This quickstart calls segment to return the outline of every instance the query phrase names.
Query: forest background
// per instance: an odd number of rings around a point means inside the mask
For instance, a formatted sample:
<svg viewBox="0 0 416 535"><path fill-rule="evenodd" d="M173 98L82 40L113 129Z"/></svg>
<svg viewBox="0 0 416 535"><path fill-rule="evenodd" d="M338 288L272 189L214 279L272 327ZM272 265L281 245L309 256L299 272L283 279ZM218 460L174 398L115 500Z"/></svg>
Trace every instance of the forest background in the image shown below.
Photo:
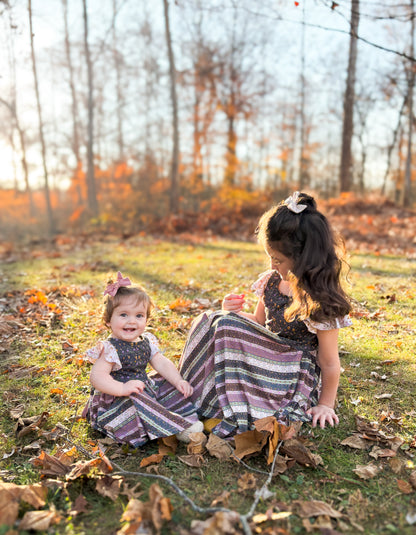
<svg viewBox="0 0 416 535"><path fill-rule="evenodd" d="M414 177L412 157L414 69L414 1L392 2L387 0L221 1L184 0L152 2L73 0L24 1L2 0L0 4L1 37L0 120L1 191L0 230L10 243L72 231L120 232L126 235L142 232L174 233L199 230L242 237L253 232L253 222L263 210L295 189L314 190L321 199L339 198L339 207L354 199L360 216L364 197L377 194L378 212L391 203L411 208Z"/></svg>

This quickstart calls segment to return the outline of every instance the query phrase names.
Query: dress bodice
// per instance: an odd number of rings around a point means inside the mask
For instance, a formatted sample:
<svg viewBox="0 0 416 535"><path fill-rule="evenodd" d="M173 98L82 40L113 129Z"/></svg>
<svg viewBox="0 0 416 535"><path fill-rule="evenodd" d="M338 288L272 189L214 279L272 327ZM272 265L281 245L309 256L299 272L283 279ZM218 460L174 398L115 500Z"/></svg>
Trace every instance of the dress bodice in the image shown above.
<svg viewBox="0 0 416 535"><path fill-rule="evenodd" d="M289 322L285 320L284 315L285 310L289 305L292 298L280 292L279 286L282 279L278 272L274 271L271 275L264 290L263 298L264 302L266 318L265 325L267 329L287 339L296 341L300 348L311 350L315 350L318 345L318 340L316 334L309 331L307 327L303 321L296 320Z"/></svg>
<svg viewBox="0 0 416 535"><path fill-rule="evenodd" d="M146 381L147 377L146 372L146 368L151 358L152 354L150 344L148 339L144 337L143 339L136 342L129 342L114 338L110 338L109 341L114 347L119 357L121 365L121 369L115 370L111 372L111 376L115 379L124 383L130 380L137 380Z"/></svg>

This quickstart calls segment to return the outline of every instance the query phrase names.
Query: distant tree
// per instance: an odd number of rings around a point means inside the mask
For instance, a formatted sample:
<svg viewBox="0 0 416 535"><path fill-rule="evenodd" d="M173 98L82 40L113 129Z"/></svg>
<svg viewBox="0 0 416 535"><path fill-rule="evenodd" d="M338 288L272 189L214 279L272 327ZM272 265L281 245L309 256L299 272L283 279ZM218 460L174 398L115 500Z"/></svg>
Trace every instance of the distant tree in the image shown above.
<svg viewBox="0 0 416 535"><path fill-rule="evenodd" d="M79 126L79 119L78 104L75 83L75 77L73 63L71 53L71 47L68 22L68 0L62 0L64 23L64 38L66 59L69 75L69 85L71 97L72 127L72 142L71 144L76 163L76 171L75 176L77 177L82 166L80 151ZM78 204L82 204L83 200L81 186L77 179L76 190L78 199L77 200Z"/></svg>
<svg viewBox="0 0 416 535"><path fill-rule="evenodd" d="M42 160L44 176L44 189L48 223L48 229L51 237L55 231L54 221L50 196L49 181L46 156L46 147L44 135L44 126L42 114L42 109L40 99L35 50L34 45L34 36L32 16L32 5L31 0L28 0L28 7L29 23L30 37L31 51L32 67L34 79L39 127L39 133L41 146Z"/></svg>
<svg viewBox="0 0 416 535"><path fill-rule="evenodd" d="M170 28L169 9L168 0L163 0L164 9L165 29L166 39L168 51L169 64L170 86L172 109L173 141L172 152L171 175L170 208L170 212L175 215L179 210L179 134L178 111L178 107L176 89L176 73L175 62L172 45L172 41Z"/></svg>
<svg viewBox="0 0 416 535"><path fill-rule="evenodd" d="M408 119L407 142L407 150L404 184L403 206L410 206L412 203L412 154L413 130L414 115L413 111L414 105L414 91L416 71L415 62L408 61L407 76L407 95ZM410 52L409 56L414 57L415 47L415 21L414 0L410 0Z"/></svg>
<svg viewBox="0 0 416 535"><path fill-rule="evenodd" d="M354 113L355 84L356 74L357 52L357 39L360 14L359 0L351 0L350 40L346 86L344 97L344 107L342 137L341 157L340 172L340 188L341 192L346 192L351 190L352 186L352 141L353 135Z"/></svg>
<svg viewBox="0 0 416 535"><path fill-rule="evenodd" d="M84 46L88 80L88 125L87 154L87 184L88 206L91 213L94 217L97 217L99 212L96 189L96 185L94 169L94 151L93 147L94 139L94 109L93 86L93 73L91 57L88 39L88 21L87 0L82 0L83 6L84 32Z"/></svg>

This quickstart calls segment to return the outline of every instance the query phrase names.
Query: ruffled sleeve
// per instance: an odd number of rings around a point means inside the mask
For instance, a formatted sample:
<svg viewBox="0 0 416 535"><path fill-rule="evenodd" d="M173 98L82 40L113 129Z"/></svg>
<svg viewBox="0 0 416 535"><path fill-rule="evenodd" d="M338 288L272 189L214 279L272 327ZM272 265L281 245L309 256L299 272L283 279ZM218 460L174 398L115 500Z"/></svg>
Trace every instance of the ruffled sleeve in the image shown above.
<svg viewBox="0 0 416 535"><path fill-rule="evenodd" d="M256 296L260 298L264 295L264 291L271 276L274 272L275 271L270 269L260 274L257 280L252 284L251 288L253 292Z"/></svg>
<svg viewBox="0 0 416 535"><path fill-rule="evenodd" d="M143 337L147 339L150 345L151 352L151 356L150 359L157 353L161 353L159 343L156 337L152 334L148 332L143 332Z"/></svg>
<svg viewBox="0 0 416 535"><path fill-rule="evenodd" d="M352 325L352 321L348 315L341 318L336 318L327 322L317 322L310 319L305 319L304 322L309 331L316 334L318 330L326 330L337 329L347 327Z"/></svg>
<svg viewBox="0 0 416 535"><path fill-rule="evenodd" d="M86 355L90 363L94 363L100 356L103 356L107 362L113 364L113 370L111 371L116 371L122 368L120 360L116 350L112 344L107 340L100 342L93 348L86 351Z"/></svg>

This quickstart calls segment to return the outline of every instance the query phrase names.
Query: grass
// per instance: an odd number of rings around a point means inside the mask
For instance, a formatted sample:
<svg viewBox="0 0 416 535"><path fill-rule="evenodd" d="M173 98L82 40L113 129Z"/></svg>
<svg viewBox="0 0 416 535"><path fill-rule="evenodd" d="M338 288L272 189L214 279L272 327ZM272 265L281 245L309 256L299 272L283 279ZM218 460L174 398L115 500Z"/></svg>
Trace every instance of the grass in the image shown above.
<svg viewBox="0 0 416 535"><path fill-rule="evenodd" d="M247 293L249 304L255 302L249 286L268 265L257 244L217 240L189 243L172 243L147 237L123 241L109 236L105 241L88 243L62 242L55 251L33 251L0 265L0 300L2 348L0 354L1 390L0 475L3 479L20 485L41 481L39 470L29 461L43 450L52 455L69 445L59 438L53 440L31 433L20 438L16 437L16 419L11 417L10 410L22 405L24 418L49 412L45 430L51 430L59 423L70 429L71 440L91 452L100 436L74 415L80 413L88 395L90 365L83 360L84 351L106 334L100 319L101 295L109 274L119 270L147 288L158 306L149 326L158 336L166 355L176 362L184 344L191 319L199 312L185 305L184 312L170 307L179 297L192 302L199 298L209 299L214 308L224 294L232 291ZM416 307L415 260L390 256L362 255L351 255L350 291L355 303L353 327L340 331L340 346L343 371L338 397L340 422L338 428L321 430L303 426L301 433L311 449L322 457L324 464L314 469L297 464L283 474L274 477L269 488L275 496L259 502L256 513L292 506L296 501L323 500L345 515L340 521L332 520L332 527L343 532L373 534L412 534L415 528L406 521L406 514L416 512L416 493L402 493L396 480L408 481L414 466L416 426L416 362L415 357ZM258 489L267 477L230 461L220 461L212 457L200 468L190 468L177 457L186 454L185 446L181 444L177 455L165 457L157 468L159 474L169 477L201 506L206 507L225 490L229 492L227 507L245 514L253 502L255 489L239 490L238 477L253 472ZM54 533L83 535L116 533L121 527L120 519L129 499L121 493L114 501L97 493L94 478L82 477L61 488L50 489L46 509L54 505L61 514L61 522L52 528ZM404 442L397 456L408 464L398 476L391 468L388 459L372 459L368 452L339 444L356 430L355 415L378 423L386 434L402 438ZM169 497L173 505L172 520L165 522L160 530L164 534L189 532L192 520L207 518L193 512L167 485L161 484L164 495ZM157 444L151 443L138 451L111 445L105 454L127 470L137 471L141 459L159 451ZM296 513L287 519L270 521L252 526L256 533L307 533L307 522ZM376 477L366 480L359 479L353 470L372 461L382 469ZM147 501L152 480L130 477L127 482L130 488L139 482L139 500ZM83 494L90 506L88 511L74 516L71 512L78 494ZM268 470L263 454L248 458L246 463L256 470ZM28 290L40 290L49 301L28 303ZM19 518L31 507L21 504ZM57 305L64 313L57 314L52 305ZM8 531L7 527L0 527L0 535Z"/></svg>

